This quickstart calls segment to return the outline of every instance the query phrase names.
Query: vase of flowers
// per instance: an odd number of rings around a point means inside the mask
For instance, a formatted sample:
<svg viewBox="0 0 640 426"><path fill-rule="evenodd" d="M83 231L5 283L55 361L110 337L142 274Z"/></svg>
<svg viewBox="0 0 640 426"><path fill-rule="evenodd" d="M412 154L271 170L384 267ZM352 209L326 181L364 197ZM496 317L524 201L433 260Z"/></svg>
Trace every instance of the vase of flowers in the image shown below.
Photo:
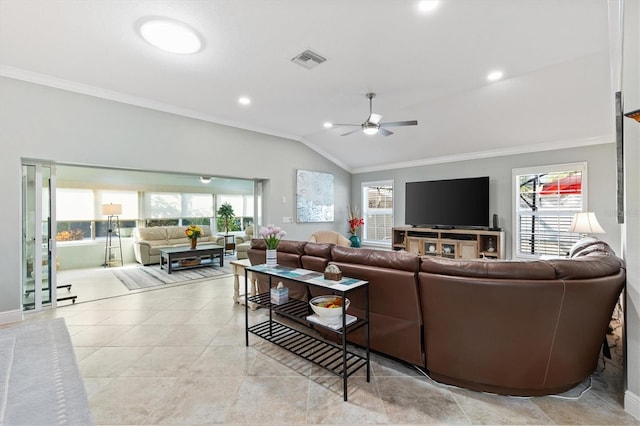
<svg viewBox="0 0 640 426"><path fill-rule="evenodd" d="M360 239L357 234L356 236L357 228L364 225L364 218L360 216L357 207L353 208L349 207L349 218L348 222L349 226L349 233L352 235L348 238L351 242L351 247L355 247L357 248L361 246Z"/></svg>
<svg viewBox="0 0 640 426"><path fill-rule="evenodd" d="M191 249L195 249L197 245L197 239L201 236L202 232L202 230L199 226L195 225L189 225L185 230L185 234L190 241L191 245Z"/></svg>
<svg viewBox="0 0 640 426"><path fill-rule="evenodd" d="M266 264L269 268L277 265L277 248L281 239L287 234L280 228L274 225L268 225L265 227L260 227L259 234L264 240L267 248L266 253Z"/></svg>

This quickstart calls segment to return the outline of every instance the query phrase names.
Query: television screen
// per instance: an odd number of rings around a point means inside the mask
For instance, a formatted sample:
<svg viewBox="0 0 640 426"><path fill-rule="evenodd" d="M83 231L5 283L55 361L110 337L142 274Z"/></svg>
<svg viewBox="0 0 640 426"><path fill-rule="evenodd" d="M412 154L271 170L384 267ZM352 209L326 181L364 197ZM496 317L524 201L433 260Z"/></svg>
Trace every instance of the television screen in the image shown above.
<svg viewBox="0 0 640 426"><path fill-rule="evenodd" d="M413 226L430 227L489 228L489 176L483 177L431 181L413 182L406 182L405 205L405 223Z"/></svg>

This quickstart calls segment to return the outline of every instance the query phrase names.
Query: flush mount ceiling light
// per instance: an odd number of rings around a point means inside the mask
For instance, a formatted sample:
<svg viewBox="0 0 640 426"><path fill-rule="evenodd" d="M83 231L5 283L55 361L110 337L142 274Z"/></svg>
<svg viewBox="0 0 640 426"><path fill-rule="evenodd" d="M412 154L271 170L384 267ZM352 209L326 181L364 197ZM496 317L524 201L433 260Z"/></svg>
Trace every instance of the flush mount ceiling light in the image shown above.
<svg viewBox="0 0 640 426"><path fill-rule="evenodd" d="M243 96L238 99L239 104L246 106L251 104L251 100L249 97Z"/></svg>
<svg viewBox="0 0 640 426"><path fill-rule="evenodd" d="M495 81L500 80L503 76L503 72L498 70L494 71L493 71L487 75L487 80L490 81Z"/></svg>
<svg viewBox="0 0 640 426"><path fill-rule="evenodd" d="M423 1L419 1L417 6L419 11L422 13L428 13L432 12L438 8L440 1L436 0L421 0Z"/></svg>
<svg viewBox="0 0 640 426"><path fill-rule="evenodd" d="M181 22L166 18L150 18L143 21L139 27L139 31L143 39L153 46L165 51L172 53L183 54L190 54L198 52L202 47L203 43L200 37L192 28Z"/></svg>
<svg viewBox="0 0 640 426"><path fill-rule="evenodd" d="M332 128L333 126L334 125L330 122L326 122L323 124L324 128Z"/></svg>

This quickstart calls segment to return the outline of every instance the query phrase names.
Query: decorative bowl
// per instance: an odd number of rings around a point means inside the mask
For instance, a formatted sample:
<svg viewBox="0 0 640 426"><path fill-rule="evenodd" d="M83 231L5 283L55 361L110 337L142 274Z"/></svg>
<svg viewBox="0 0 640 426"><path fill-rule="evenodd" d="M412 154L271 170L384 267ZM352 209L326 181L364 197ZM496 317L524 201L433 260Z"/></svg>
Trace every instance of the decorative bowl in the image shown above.
<svg viewBox="0 0 640 426"><path fill-rule="evenodd" d="M342 297L334 295L325 295L312 298L309 303L315 314L319 316L322 320L328 324L339 324L342 320ZM346 303L345 310L349 308L350 303L349 299L345 299Z"/></svg>

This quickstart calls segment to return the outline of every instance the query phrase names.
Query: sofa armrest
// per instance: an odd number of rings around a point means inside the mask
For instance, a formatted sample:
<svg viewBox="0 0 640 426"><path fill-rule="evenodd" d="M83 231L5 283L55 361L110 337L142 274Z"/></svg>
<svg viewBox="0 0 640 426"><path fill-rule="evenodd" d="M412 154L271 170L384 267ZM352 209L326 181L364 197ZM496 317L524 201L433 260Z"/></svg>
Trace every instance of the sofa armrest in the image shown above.
<svg viewBox="0 0 640 426"><path fill-rule="evenodd" d="M133 245L135 258L137 262L146 265L150 263L150 254L151 246L148 242L142 241L136 241Z"/></svg>

